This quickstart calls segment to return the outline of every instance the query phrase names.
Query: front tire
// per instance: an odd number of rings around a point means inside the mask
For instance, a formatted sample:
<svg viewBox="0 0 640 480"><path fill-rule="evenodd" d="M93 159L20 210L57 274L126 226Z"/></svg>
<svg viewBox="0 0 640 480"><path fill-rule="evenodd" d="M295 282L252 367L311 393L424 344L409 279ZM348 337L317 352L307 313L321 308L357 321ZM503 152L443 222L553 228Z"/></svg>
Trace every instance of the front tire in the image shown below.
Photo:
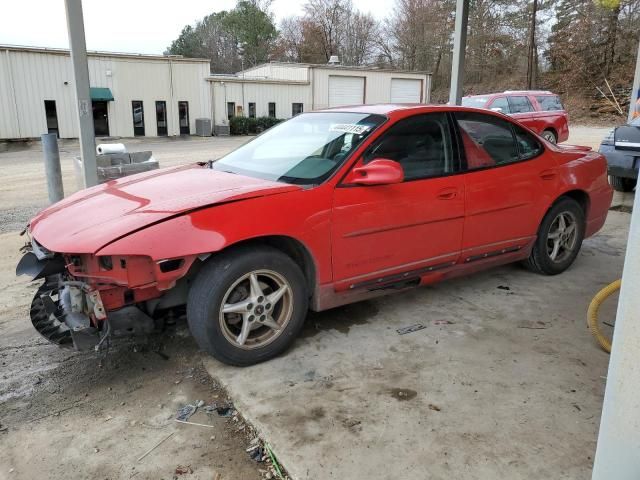
<svg viewBox="0 0 640 480"><path fill-rule="evenodd" d="M291 345L304 324L308 306L308 294L304 275L296 263L283 252L268 246L250 248L243 247L215 256L207 262L198 274L190 290L187 303L187 317L190 330L199 346L220 361L229 365L246 366L258 363L277 356Z"/></svg>
<svg viewBox="0 0 640 480"><path fill-rule="evenodd" d="M571 266L580 250L585 231L585 214L581 206L573 198L563 197L554 204L544 217L539 228L536 241L530 255L525 264L529 269L537 273L548 275L555 275L563 272Z"/></svg>
<svg viewBox="0 0 640 480"><path fill-rule="evenodd" d="M629 192L633 191L637 184L637 180L632 178L628 178L610 175L609 178L610 185L617 191L622 192Z"/></svg>

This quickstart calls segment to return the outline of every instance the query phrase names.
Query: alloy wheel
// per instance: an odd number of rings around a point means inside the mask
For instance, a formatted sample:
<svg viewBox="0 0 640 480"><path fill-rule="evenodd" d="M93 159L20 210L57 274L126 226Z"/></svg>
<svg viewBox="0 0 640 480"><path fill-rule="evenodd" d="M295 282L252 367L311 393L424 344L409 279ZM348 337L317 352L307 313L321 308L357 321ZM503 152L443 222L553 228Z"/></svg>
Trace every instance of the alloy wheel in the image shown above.
<svg viewBox="0 0 640 480"><path fill-rule="evenodd" d="M235 346L244 349L252 349L264 347L278 338L292 318L293 310L293 292L287 280L277 272L270 270L256 270L244 275L231 285L224 295L219 314L219 320L222 332L227 340Z"/></svg>
<svg viewBox="0 0 640 480"><path fill-rule="evenodd" d="M573 213L566 211L558 214L551 224L547 237L547 253L550 259L555 263L561 263L571 256L576 246L578 236L577 225L577 220Z"/></svg>

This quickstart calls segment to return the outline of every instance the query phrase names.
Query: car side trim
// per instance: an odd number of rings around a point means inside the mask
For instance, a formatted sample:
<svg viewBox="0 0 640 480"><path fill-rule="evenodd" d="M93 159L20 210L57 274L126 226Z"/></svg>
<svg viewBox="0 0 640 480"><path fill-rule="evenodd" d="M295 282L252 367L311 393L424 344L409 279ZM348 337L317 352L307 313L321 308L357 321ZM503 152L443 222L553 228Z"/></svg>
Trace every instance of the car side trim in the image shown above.
<svg viewBox="0 0 640 480"><path fill-rule="evenodd" d="M372 287L376 289L383 287L388 284L391 284L399 282L406 282L412 280L419 280L421 276L434 271L454 266L458 262L452 261L408 271L358 283L349 285L349 289L365 288Z"/></svg>

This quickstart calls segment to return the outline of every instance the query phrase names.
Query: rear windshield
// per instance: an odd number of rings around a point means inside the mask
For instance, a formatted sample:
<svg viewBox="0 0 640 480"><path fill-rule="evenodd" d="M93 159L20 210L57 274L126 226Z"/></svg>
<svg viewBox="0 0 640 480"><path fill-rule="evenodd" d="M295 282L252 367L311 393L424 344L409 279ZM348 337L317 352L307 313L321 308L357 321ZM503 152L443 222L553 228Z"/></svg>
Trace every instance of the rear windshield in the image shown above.
<svg viewBox="0 0 640 480"><path fill-rule="evenodd" d="M486 105L490 97L475 96L473 97L464 97L462 100L462 106L469 107L481 108L485 108Z"/></svg>
<svg viewBox="0 0 640 480"><path fill-rule="evenodd" d="M543 96L537 96L535 97L537 101L540 105L542 111L552 111L565 110L561 102L559 97L556 95L545 95Z"/></svg>

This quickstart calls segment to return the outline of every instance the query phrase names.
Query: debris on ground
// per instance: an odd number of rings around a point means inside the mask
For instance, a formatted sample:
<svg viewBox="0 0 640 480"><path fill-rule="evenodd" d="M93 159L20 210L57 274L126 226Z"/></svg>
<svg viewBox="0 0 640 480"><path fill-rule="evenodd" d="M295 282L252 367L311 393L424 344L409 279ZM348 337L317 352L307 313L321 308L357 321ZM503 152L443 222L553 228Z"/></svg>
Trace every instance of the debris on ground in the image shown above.
<svg viewBox="0 0 640 480"><path fill-rule="evenodd" d="M147 451L136 460L140 461L143 459L163 443L175 433L176 432L172 432L166 436Z"/></svg>
<svg viewBox="0 0 640 480"><path fill-rule="evenodd" d="M403 335L417 331L427 328L425 325L419 323L409 326L400 328L396 330L399 335Z"/></svg>
<svg viewBox="0 0 640 480"><path fill-rule="evenodd" d="M452 325L456 323L450 320L436 320L432 323L435 325Z"/></svg>
<svg viewBox="0 0 640 480"><path fill-rule="evenodd" d="M203 410L208 414L212 414L215 412L218 416L225 417L230 417L234 415L235 409L232 403L227 402L219 404L215 402L211 404L203 407Z"/></svg>
<svg viewBox="0 0 640 480"><path fill-rule="evenodd" d="M255 461L260 463L265 461L266 457L265 456L265 452L264 448L260 445L258 444L247 448L247 453L249 453L250 458Z"/></svg>
<svg viewBox="0 0 640 480"><path fill-rule="evenodd" d="M428 406L429 409L431 410L440 412L441 411L441 407L437 406L438 405L432 404L430 403Z"/></svg>
<svg viewBox="0 0 640 480"><path fill-rule="evenodd" d="M190 465L178 465L175 470L175 475L180 475L189 474L193 473L193 470Z"/></svg>
<svg viewBox="0 0 640 480"><path fill-rule="evenodd" d="M512 289L508 286L500 285L496 287L498 288L497 289L509 291Z"/></svg>
<svg viewBox="0 0 640 480"><path fill-rule="evenodd" d="M188 421L189 418L196 412L198 407L195 405L187 404L181 408L177 411L175 419L181 421Z"/></svg>

